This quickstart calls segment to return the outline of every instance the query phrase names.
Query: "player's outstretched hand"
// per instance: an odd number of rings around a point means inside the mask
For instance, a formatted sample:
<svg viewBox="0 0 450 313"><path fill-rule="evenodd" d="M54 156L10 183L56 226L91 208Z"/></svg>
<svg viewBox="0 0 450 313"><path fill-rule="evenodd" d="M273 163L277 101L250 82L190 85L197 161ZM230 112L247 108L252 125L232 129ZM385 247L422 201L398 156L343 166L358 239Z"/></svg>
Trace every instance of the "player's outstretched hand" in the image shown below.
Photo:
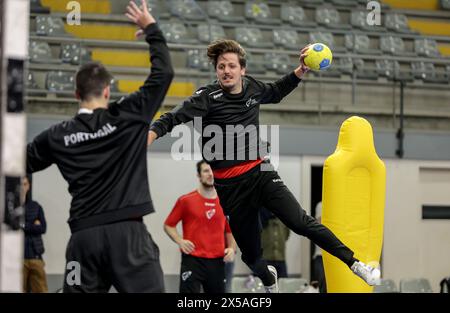
<svg viewBox="0 0 450 313"><path fill-rule="evenodd" d="M150 11L147 5L146 0L142 0L142 4L139 8L134 1L130 1L129 5L127 7L127 13L124 14L134 23L141 28L136 32L136 37L137 37L143 34L143 31L147 26L156 22L155 18L150 14L151 8Z"/></svg>

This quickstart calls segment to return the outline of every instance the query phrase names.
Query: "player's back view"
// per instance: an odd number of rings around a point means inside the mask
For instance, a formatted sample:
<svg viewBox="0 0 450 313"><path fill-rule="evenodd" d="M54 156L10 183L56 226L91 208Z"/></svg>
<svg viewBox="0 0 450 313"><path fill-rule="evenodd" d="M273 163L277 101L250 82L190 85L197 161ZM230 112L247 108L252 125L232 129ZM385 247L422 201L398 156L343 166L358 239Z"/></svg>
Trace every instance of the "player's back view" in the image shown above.
<svg viewBox="0 0 450 313"><path fill-rule="evenodd" d="M108 105L111 76L101 64L89 63L82 66L76 76L76 96L81 101L79 113L72 119L53 126L40 134L27 146L27 171L33 172L45 169L52 164L56 164L68 184L72 199L69 222L72 234L66 250L66 264L79 264L79 279L68 279L77 274L66 270L64 292L107 292L113 284L119 292L164 292L163 275L159 261L159 251L142 221L141 217L154 211L149 191L146 160L147 153L146 144L149 123L161 105L173 77L173 73L168 48L162 33L149 12L144 1L140 9L131 1L126 15L142 30L150 47L152 69L151 73L139 91Z"/></svg>

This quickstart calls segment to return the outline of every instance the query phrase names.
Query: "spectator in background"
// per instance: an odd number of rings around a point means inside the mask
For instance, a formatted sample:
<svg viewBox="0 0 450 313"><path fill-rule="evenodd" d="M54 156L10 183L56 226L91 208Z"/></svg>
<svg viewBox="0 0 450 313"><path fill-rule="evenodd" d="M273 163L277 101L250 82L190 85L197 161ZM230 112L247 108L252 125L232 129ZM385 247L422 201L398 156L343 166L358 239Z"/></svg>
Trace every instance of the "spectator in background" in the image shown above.
<svg viewBox="0 0 450 313"><path fill-rule="evenodd" d="M263 258L267 261L268 265L273 265L276 269L278 274L278 278L288 277L288 274L286 260L286 242L290 236L290 231L275 215L265 208L262 208L260 212L262 228L261 240L263 252Z"/></svg>
<svg viewBox="0 0 450 313"><path fill-rule="evenodd" d="M48 292L46 274L44 268L45 264L42 257L45 250L42 238L42 234L45 234L46 230L46 222L43 209L39 203L31 200L31 176L23 177L22 184L21 203L25 210L25 222L23 226L25 234L24 267L23 265L23 292L43 293Z"/></svg>
<svg viewBox="0 0 450 313"><path fill-rule="evenodd" d="M319 287L319 293L326 293L326 283L324 270L322 256L322 252L321 248L315 245L315 249L313 257L313 275L311 281L311 283L317 282ZM315 217L318 223L321 223L322 203L323 202L319 202L316 206L315 211Z"/></svg>
<svg viewBox="0 0 450 313"><path fill-rule="evenodd" d="M164 230L173 241L177 243L182 253L182 258L180 274L180 293L200 293L202 285L205 293L225 293L225 263L234 261L236 246L235 242L219 201L214 185L214 179L211 167L204 161L199 161L197 165L197 174L199 181L199 188L179 198L164 224ZM182 236L178 233L176 226L181 220L183 231Z"/></svg>

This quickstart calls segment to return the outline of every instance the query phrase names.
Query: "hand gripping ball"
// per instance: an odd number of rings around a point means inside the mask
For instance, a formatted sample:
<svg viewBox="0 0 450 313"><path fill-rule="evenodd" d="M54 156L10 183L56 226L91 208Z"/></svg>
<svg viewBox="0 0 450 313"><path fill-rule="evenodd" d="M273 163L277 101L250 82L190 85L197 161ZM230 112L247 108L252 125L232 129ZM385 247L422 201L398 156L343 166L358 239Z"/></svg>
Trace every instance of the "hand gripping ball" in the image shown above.
<svg viewBox="0 0 450 313"><path fill-rule="evenodd" d="M328 46L322 43L316 43L312 44L306 52L307 55L304 59L304 63L311 69L316 71L325 70L331 66L332 60L332 53Z"/></svg>

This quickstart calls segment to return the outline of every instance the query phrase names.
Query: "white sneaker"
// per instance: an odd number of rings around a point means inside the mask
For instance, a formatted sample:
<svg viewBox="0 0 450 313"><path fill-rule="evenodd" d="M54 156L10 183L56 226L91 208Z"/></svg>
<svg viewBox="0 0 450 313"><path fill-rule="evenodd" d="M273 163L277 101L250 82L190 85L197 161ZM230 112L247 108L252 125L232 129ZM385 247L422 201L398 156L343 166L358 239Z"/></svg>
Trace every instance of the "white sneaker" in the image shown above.
<svg viewBox="0 0 450 313"><path fill-rule="evenodd" d="M351 270L358 276L364 280L367 284L371 286L378 285L380 284L380 281L381 273L379 268L373 267L363 263L364 262L358 261L360 262L356 262L351 266Z"/></svg>
<svg viewBox="0 0 450 313"><path fill-rule="evenodd" d="M275 281L275 282L273 285L269 286L264 286L266 291L266 293L279 293L278 282L277 275L277 271L275 267L271 265L267 265L268 269L274 277Z"/></svg>

